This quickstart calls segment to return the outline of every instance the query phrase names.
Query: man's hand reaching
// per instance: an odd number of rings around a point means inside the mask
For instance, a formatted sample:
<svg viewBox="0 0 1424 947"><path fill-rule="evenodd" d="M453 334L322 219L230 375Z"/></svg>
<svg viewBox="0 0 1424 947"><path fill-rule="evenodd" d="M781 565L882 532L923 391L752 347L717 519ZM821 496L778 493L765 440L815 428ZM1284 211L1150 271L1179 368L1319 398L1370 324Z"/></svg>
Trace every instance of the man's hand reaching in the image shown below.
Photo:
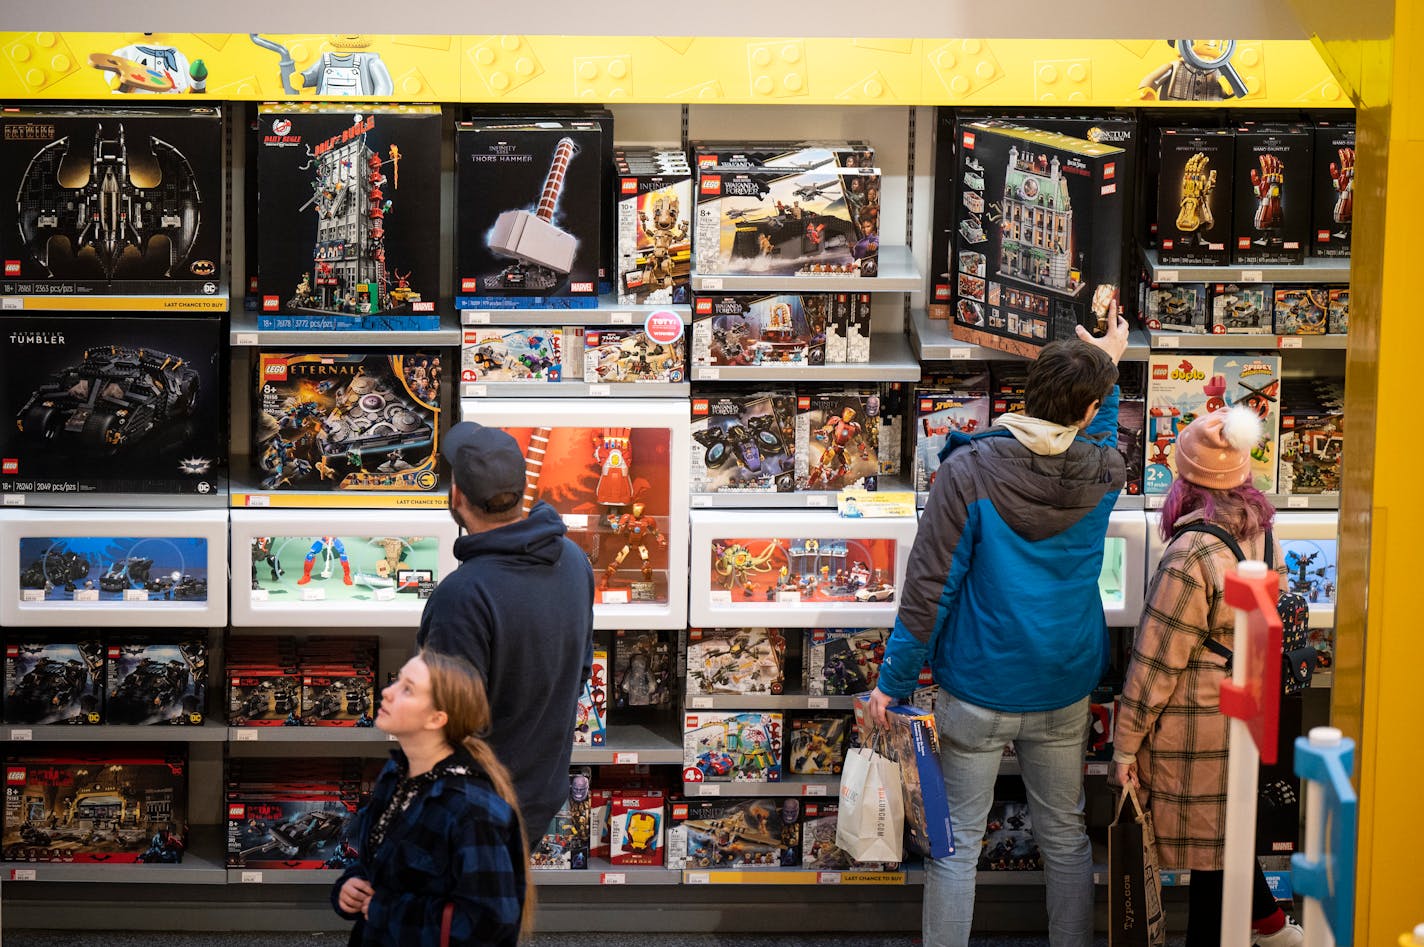
<svg viewBox="0 0 1424 947"><path fill-rule="evenodd" d="M1080 325L1076 327L1078 337L1085 342L1101 349L1109 355L1115 365L1119 362L1128 345L1129 339L1129 327L1127 321L1121 317L1118 303L1115 298L1108 307L1107 319L1108 329L1104 337L1096 338L1084 327Z"/></svg>

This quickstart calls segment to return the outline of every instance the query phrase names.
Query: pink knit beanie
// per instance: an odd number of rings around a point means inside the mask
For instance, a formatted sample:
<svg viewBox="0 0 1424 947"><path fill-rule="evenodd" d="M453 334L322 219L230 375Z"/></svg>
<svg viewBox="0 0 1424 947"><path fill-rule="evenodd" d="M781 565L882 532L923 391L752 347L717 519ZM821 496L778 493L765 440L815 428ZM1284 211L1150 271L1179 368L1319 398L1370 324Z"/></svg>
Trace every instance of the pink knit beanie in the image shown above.
<svg viewBox="0 0 1424 947"><path fill-rule="evenodd" d="M1220 409L1198 418L1178 433L1173 459L1179 476L1199 486L1222 490L1236 488L1250 479L1251 450L1258 444L1262 433L1261 421L1253 410L1240 405L1227 409Z"/></svg>

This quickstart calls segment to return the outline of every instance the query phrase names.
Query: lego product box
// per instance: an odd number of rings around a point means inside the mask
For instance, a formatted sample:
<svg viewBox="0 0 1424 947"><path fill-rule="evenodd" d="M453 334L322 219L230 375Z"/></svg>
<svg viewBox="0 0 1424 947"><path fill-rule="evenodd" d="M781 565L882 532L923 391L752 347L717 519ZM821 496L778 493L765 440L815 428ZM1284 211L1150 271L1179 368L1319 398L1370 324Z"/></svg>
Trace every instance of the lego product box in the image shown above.
<svg viewBox="0 0 1424 947"><path fill-rule="evenodd" d="M613 653L614 693L614 705L618 708L665 708L671 706L675 678L676 652L675 631L633 631L620 629L615 632Z"/></svg>
<svg viewBox="0 0 1424 947"><path fill-rule="evenodd" d="M446 420L442 414L444 378L440 351L407 350L390 354L374 352L321 354L260 352L257 358L256 399L252 453L264 490L403 491L431 491L443 485L443 468L438 455L438 441Z"/></svg>
<svg viewBox="0 0 1424 947"><path fill-rule="evenodd" d="M783 716L780 712L699 712L683 714L683 781L689 783L716 782L780 782L782 773Z"/></svg>
<svg viewBox="0 0 1424 947"><path fill-rule="evenodd" d="M186 758L180 754L164 755L143 747L127 748L116 746L100 750L77 749L61 753L11 752L5 758L5 804L0 856L6 861L31 862L124 864L181 862L188 843Z"/></svg>
<svg viewBox="0 0 1424 947"><path fill-rule="evenodd" d="M1243 403L1257 412L1263 420L1263 438L1251 455L1251 484L1264 493L1275 493L1279 436L1280 356L1232 353L1220 355L1158 355L1149 360L1147 459L1144 475L1144 492L1148 495L1165 495L1175 475L1174 449L1178 432L1194 418L1217 409Z"/></svg>
<svg viewBox="0 0 1424 947"><path fill-rule="evenodd" d="M1284 494L1337 494L1340 490L1342 478L1343 434L1344 415L1338 408L1323 403L1313 392L1287 387L1282 397L1279 478L1278 491Z"/></svg>
<svg viewBox="0 0 1424 947"><path fill-rule="evenodd" d="M1229 263L1232 254L1234 176L1236 169L1236 139L1233 130L1216 128L1167 128L1161 129L1159 175L1157 197L1158 261L1164 265L1208 265Z"/></svg>
<svg viewBox="0 0 1424 947"><path fill-rule="evenodd" d="M1119 363L1118 449L1125 461L1125 484L1122 492L1133 497L1141 494L1145 453L1146 413L1144 370L1142 362Z"/></svg>
<svg viewBox="0 0 1424 947"><path fill-rule="evenodd" d="M570 788L568 798L551 821L546 832L530 851L530 867L534 870L587 869L591 843L591 784L592 770L588 767L575 767L570 770Z"/></svg>
<svg viewBox="0 0 1424 947"><path fill-rule="evenodd" d="M1211 333L1216 334L1271 334L1273 329L1274 294L1273 287L1267 284L1214 284L1211 289Z"/></svg>
<svg viewBox="0 0 1424 947"><path fill-rule="evenodd" d="M200 537L67 536L63 537L21 537L19 543L21 602L95 602L118 603L139 607L152 602L206 602L208 598L208 540Z"/></svg>
<svg viewBox="0 0 1424 947"><path fill-rule="evenodd" d="M878 454L881 407L879 394L873 389L851 389L839 391L829 390L810 395L800 395L797 400L795 469L797 489L806 490L837 490L854 486L874 491L878 484L879 465Z"/></svg>
<svg viewBox="0 0 1424 947"><path fill-rule="evenodd" d="M930 490L940 464L939 455L953 431L968 434L988 429L990 421L990 398L986 389L947 391L943 390L923 390L917 393L916 404L914 490L921 492Z"/></svg>
<svg viewBox="0 0 1424 947"><path fill-rule="evenodd" d="M1274 332L1279 335L1324 335L1328 329L1329 311L1329 290L1325 287L1313 286L1277 287L1274 291Z"/></svg>
<svg viewBox="0 0 1424 947"><path fill-rule="evenodd" d="M641 328L589 328L583 333L584 345L583 380L588 383L679 383L686 380L686 343L680 320L675 320L679 330L675 339L659 334L655 336Z"/></svg>
<svg viewBox="0 0 1424 947"><path fill-rule="evenodd" d="M698 366L728 366L757 365L798 366L821 365L826 362L828 319L831 315L830 294L699 294L693 302L692 363Z"/></svg>
<svg viewBox="0 0 1424 947"><path fill-rule="evenodd" d="M688 142L693 162L699 170L718 166L739 169L762 168L779 168L791 170L811 170L825 167L848 168L869 168L875 166L875 150L863 140L763 140L754 142L702 140Z"/></svg>
<svg viewBox="0 0 1424 947"><path fill-rule="evenodd" d="M694 629L688 630L685 648L687 695L730 694L763 694L778 695L783 693L786 640L780 630L772 628Z"/></svg>
<svg viewBox="0 0 1424 947"><path fill-rule="evenodd" d="M1143 286L1144 303L1141 309L1148 329L1196 334L1205 334L1208 330L1207 305L1207 284L1195 283L1153 284Z"/></svg>
<svg viewBox="0 0 1424 947"><path fill-rule="evenodd" d="M1086 757L1087 761L1111 762L1113 753L1114 727L1121 683L1114 684L1100 684L1090 695L1089 713L1091 719Z"/></svg>
<svg viewBox="0 0 1424 947"><path fill-rule="evenodd" d="M177 640L128 640L112 642L106 647L105 675L106 683L105 719L108 724L175 725L202 725L207 708L208 652L206 642L199 637Z"/></svg>
<svg viewBox="0 0 1424 947"><path fill-rule="evenodd" d="M652 791L635 794L616 792L612 795L608 825L610 839L609 860L612 865L662 866L664 859L664 798L661 792Z"/></svg>
<svg viewBox="0 0 1424 947"><path fill-rule="evenodd" d="M560 119L517 124L498 121L460 123L456 130L456 240L455 263L457 303L461 308L580 308L596 306L604 236L603 206L605 193L602 130L598 121Z"/></svg>
<svg viewBox="0 0 1424 947"><path fill-rule="evenodd" d="M1308 126L1245 123L1235 131L1234 218L1231 262L1238 265L1303 263L1311 235L1311 213L1313 165L1313 133Z"/></svg>
<svg viewBox="0 0 1424 947"><path fill-rule="evenodd" d="M797 798L755 798L751 799L697 799L675 800L670 803L667 836L667 867L671 869L732 869L798 867L802 859L802 800Z"/></svg>
<svg viewBox="0 0 1424 947"><path fill-rule="evenodd" d="M1105 333L1108 307L1119 297L1122 274L1123 193L1117 175L1125 153L1119 148L1001 122L973 122L959 126L960 176L970 172L983 178L983 190L964 189L965 212L956 234L956 252L978 252L985 256L985 278L964 273L965 285L955 284L954 337L1031 357L1050 341L1073 337L1079 324L1098 335Z"/></svg>
<svg viewBox="0 0 1424 947"><path fill-rule="evenodd" d="M691 490L695 493L733 492L794 492L795 486L796 434L795 430L796 400L794 392L789 389L721 395L699 391L692 398Z"/></svg>
<svg viewBox="0 0 1424 947"><path fill-rule="evenodd" d="M1349 322L1351 291L1350 287L1333 287L1328 290L1328 299L1327 330L1329 334L1348 334Z"/></svg>
<svg viewBox="0 0 1424 947"><path fill-rule="evenodd" d="M863 364L870 362L871 330L872 310L871 312L872 293L851 293L846 342L847 351L846 362Z"/></svg>
<svg viewBox="0 0 1424 947"><path fill-rule="evenodd" d="M10 724L97 724L103 722L104 666L103 648L97 639L43 642L10 642L5 645L4 689L4 720Z"/></svg>
<svg viewBox="0 0 1424 947"><path fill-rule="evenodd" d="M868 872L875 871L893 872L899 869L899 863L868 862L856 861L836 844L836 838L839 814L839 802L835 800L808 799L804 801L805 816L802 827L802 869L837 871L851 870Z"/></svg>
<svg viewBox="0 0 1424 947"><path fill-rule="evenodd" d="M141 107L127 105L88 107L39 105L6 108L0 119L0 174L17 189L13 200L0 205L0 258L5 262L0 291L4 296L87 297L168 297L120 304L122 308L169 309L172 297L189 297L193 308L226 310L224 124L218 107Z"/></svg>
<svg viewBox="0 0 1424 947"><path fill-rule="evenodd" d="M806 691L812 695L846 695L863 693L875 688L891 629L887 628L867 629L812 629L805 634L803 655Z"/></svg>
<svg viewBox="0 0 1424 947"><path fill-rule="evenodd" d="M617 197L616 237L619 303L638 305L685 304L690 301L691 245L693 203L691 171L684 158L681 167L669 161L666 170L637 170L632 166L616 167ZM682 152L669 149L669 154L682 158Z"/></svg>
<svg viewBox="0 0 1424 947"><path fill-rule="evenodd" d="M907 842L909 847L925 856L939 858L953 853L955 846L938 754L934 715L904 705L889 708L889 725L880 751L900 765ZM867 697L859 697L854 703L856 725L863 734L870 730L866 717Z"/></svg>
<svg viewBox="0 0 1424 947"><path fill-rule="evenodd" d="M128 317L30 314L0 316L0 416L10 420L0 428L0 492L26 494L41 504L46 493L157 493L205 495L216 494L227 474L227 431L225 350L226 330L220 317Z"/></svg>
<svg viewBox="0 0 1424 947"><path fill-rule="evenodd" d="M796 716L791 719L789 728L788 773L793 775L838 774L842 771L851 719L850 713Z"/></svg>
<svg viewBox="0 0 1424 947"><path fill-rule="evenodd" d="M342 854L342 842L358 808L358 795L352 792L289 789L276 785L267 791L228 790L226 867L267 870L342 869L346 867Z"/></svg>
<svg viewBox="0 0 1424 947"><path fill-rule="evenodd" d="M982 871L1042 871L1042 857L1032 833L1032 822L1027 802L996 800L990 810L977 868Z"/></svg>
<svg viewBox="0 0 1424 947"><path fill-rule="evenodd" d="M573 733L573 746L603 746L607 740L607 701L608 655L606 648L596 647L593 653L593 659L589 679L584 683L577 705Z"/></svg>
<svg viewBox="0 0 1424 947"><path fill-rule="evenodd" d="M508 382L560 382L564 376L565 330L561 327L540 327L519 328L505 327L477 328L463 328L462 338L460 382L465 383Z"/></svg>
<svg viewBox="0 0 1424 947"><path fill-rule="evenodd" d="M429 330L438 329L442 124L439 106L332 103L266 104L259 107L258 183L260 198L257 221L259 254L259 329L308 330Z"/></svg>
<svg viewBox="0 0 1424 947"><path fill-rule="evenodd" d="M1353 213L1353 188L1355 153L1355 128L1354 124L1320 121L1314 125L1312 218L1310 255L1320 257L1347 257L1351 254Z"/></svg>

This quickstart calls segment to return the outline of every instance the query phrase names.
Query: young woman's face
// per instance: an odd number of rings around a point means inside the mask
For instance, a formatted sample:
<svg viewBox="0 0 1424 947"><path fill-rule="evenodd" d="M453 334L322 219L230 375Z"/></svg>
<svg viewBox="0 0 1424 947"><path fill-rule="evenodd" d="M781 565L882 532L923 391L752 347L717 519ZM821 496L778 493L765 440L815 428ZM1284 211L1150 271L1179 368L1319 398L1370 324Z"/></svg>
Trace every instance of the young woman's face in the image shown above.
<svg viewBox="0 0 1424 947"><path fill-rule="evenodd" d="M398 737L429 729L437 714L432 701L429 670L421 657L417 656L410 659L402 668L396 680L382 691L382 702L375 721L375 726L385 732Z"/></svg>

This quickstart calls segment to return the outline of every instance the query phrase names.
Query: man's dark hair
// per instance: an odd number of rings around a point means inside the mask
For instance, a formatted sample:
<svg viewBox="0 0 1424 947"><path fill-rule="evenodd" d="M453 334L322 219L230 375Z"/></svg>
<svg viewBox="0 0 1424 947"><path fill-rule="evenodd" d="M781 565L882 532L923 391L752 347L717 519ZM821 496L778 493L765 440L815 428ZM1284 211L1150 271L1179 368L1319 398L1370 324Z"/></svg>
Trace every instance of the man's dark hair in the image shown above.
<svg viewBox="0 0 1424 947"><path fill-rule="evenodd" d="M1094 400L1101 401L1109 395L1118 378L1118 368L1106 352L1079 339L1054 341L1046 346L1029 368L1025 391L1025 410L1027 415L1066 426L1080 422Z"/></svg>

